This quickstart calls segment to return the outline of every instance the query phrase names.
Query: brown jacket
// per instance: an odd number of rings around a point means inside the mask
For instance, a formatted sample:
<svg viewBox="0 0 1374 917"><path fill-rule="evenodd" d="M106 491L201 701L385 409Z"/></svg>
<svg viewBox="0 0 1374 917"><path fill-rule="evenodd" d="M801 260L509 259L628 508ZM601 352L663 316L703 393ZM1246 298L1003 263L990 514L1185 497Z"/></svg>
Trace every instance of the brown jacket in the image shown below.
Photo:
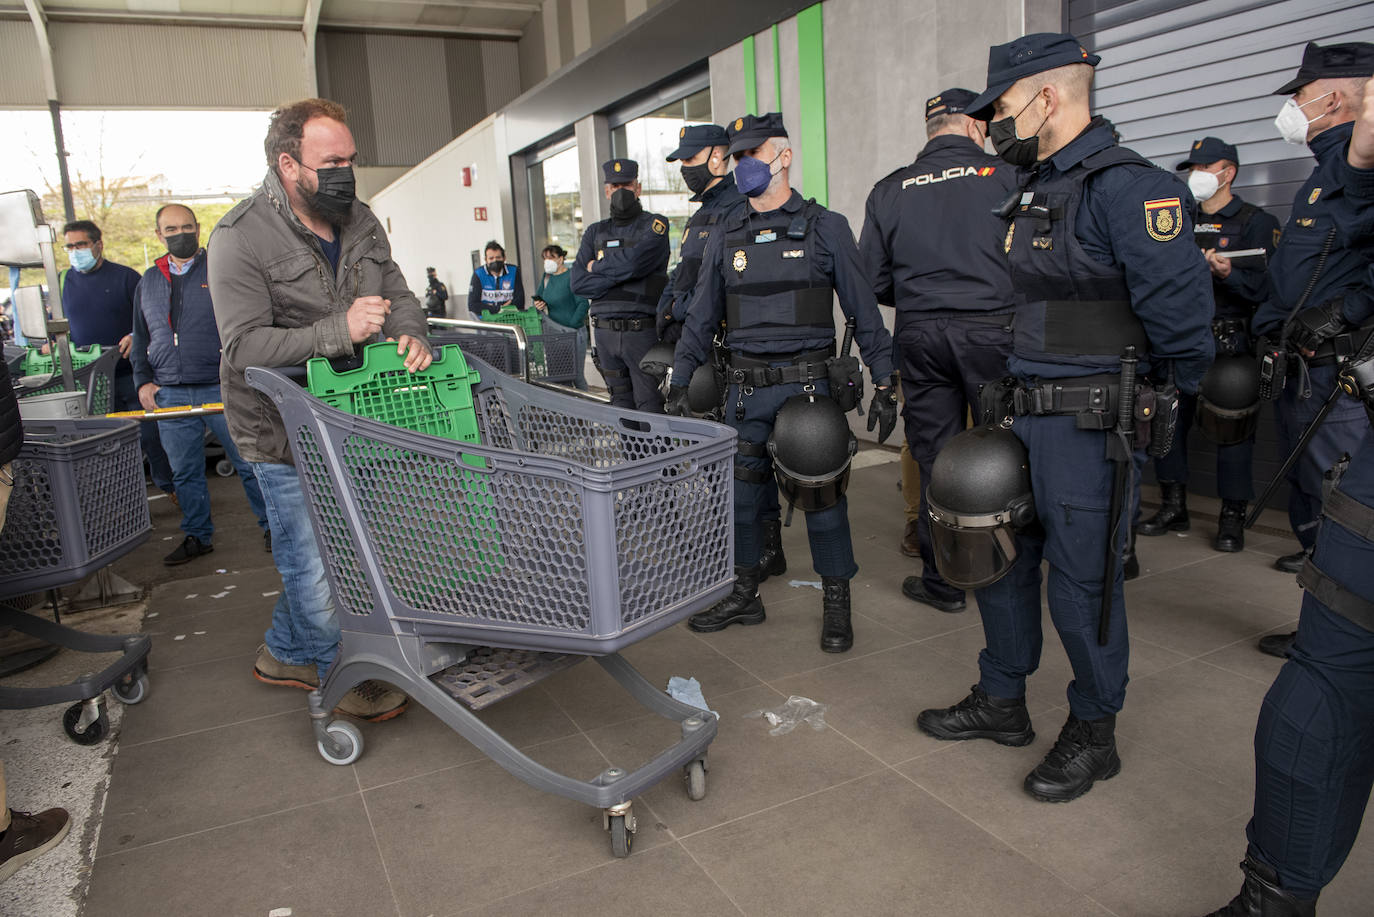
<svg viewBox="0 0 1374 917"><path fill-rule="evenodd" d="M356 201L347 222L339 228L341 251L336 277L330 282L330 266L315 236L292 211L277 175L270 170L261 188L225 214L207 243L210 291L223 348L220 376L228 429L242 457L251 462L293 463L281 417L267 398L246 384L244 373L248 366L301 366L311 357L345 357L354 353L345 314L356 298L375 294L391 300L391 311L382 330L387 337L398 338L405 333L424 340L428 329L424 313L394 261L383 229L367 205Z"/></svg>

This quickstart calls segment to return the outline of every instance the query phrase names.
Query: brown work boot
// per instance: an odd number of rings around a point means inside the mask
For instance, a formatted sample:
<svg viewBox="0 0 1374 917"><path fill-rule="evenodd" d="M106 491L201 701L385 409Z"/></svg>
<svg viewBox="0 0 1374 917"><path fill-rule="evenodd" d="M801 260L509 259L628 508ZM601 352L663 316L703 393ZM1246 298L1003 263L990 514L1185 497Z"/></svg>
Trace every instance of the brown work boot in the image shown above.
<svg viewBox="0 0 1374 917"><path fill-rule="evenodd" d="M381 722L397 716L404 712L410 700L404 693L383 682L369 679L357 685L340 701L334 712L373 722Z"/></svg>
<svg viewBox="0 0 1374 917"><path fill-rule="evenodd" d="M906 522L903 536L900 545L901 554L910 557L920 557L920 549L918 531L919 520L911 519Z"/></svg>
<svg viewBox="0 0 1374 917"><path fill-rule="evenodd" d="M259 647L253 674L256 679L267 684L294 687L309 690L316 688L319 684L317 667L313 664L303 665L293 665L282 662L275 658L265 644Z"/></svg>
<svg viewBox="0 0 1374 917"><path fill-rule="evenodd" d="M64 808L53 808L34 814L10 810L11 820L8 829L0 834L0 881L7 879L27 863L59 844L68 834L70 827L70 815Z"/></svg>

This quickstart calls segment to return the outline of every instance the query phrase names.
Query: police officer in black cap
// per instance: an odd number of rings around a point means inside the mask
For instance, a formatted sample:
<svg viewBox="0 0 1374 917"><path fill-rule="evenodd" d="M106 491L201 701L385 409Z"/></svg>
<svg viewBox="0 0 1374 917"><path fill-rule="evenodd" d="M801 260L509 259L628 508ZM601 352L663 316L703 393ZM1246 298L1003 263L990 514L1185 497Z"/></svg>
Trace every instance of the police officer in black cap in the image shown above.
<svg viewBox="0 0 1374 917"><path fill-rule="evenodd" d="M591 300L590 314L594 337L596 367L605 379L614 406L661 413L663 400L656 380L640 368L640 360L656 341L654 314L666 283L666 268L670 253L667 218L644 210L639 199L638 163L628 159L613 159L603 164L604 192L610 203L611 218L593 223L585 232L572 266L570 286L573 293Z"/></svg>
<svg viewBox="0 0 1374 917"><path fill-rule="evenodd" d="M1363 84L1374 71L1374 46L1358 42L1324 46L1308 43L1297 76L1274 92L1289 96L1274 123L1281 136L1290 143L1308 145L1318 164L1298 192L1270 266L1272 294L1253 319L1254 332L1262 336L1261 371L1274 376L1268 390L1277 394L1280 445L1285 454L1293 448L1335 386L1339 364L1362 346L1372 327L1374 300L1364 257L1352 248L1334 215L1342 197L1340 169L1363 93ZM1323 475L1344 453L1353 452L1367 424L1360 406L1346 398L1335 405L1289 474L1289 522L1303 549L1274 562L1284 572L1298 572L1315 543ZM1290 642L1290 635L1263 639L1261 650L1282 656ZM1265 353L1283 354L1282 359L1265 361Z"/></svg>
<svg viewBox="0 0 1374 917"><path fill-rule="evenodd" d="M1304 589L1298 629L1286 661L1261 705L1255 740L1255 798L1252 818L1247 826L1242 890L1231 902L1208 917L1308 917L1315 914L1318 895L1343 866L1360 830L1374 778L1374 436L1367 426L1349 466L1325 500L1314 550L1297 579ZM1340 228L1343 244L1374 257L1374 95L1374 81L1368 82L1363 103L1346 99L1360 119L1335 162L1324 161L1320 172L1339 183L1326 212ZM1374 47L1365 44L1354 50L1374 70ZM1367 387L1362 398L1350 400L1363 410L1370 406ZM1349 374L1370 380L1355 364Z"/></svg>
<svg viewBox="0 0 1374 917"><path fill-rule="evenodd" d="M1210 283L1205 262L1194 242L1182 182L1116 142L1112 125L1089 111L1093 67L1100 61L1069 34L1039 33L991 48L987 90L968 107L971 117L991 117L990 136L1001 158L1031 171L1023 193L1008 199L1005 245L1018 302L1009 370L1019 384L989 409L1026 447L1037 525L1015 535L1016 557L1007 574L976 591L987 644L979 656L980 679L970 695L953 707L922 711L917 727L941 740L988 738L1005 745L1027 745L1035 738L1024 701L1025 678L1037 669L1041 647L1041 561L1049 561L1049 612L1074 671L1068 690L1069 717L1048 755L1024 780L1024 790L1040 801L1069 801L1120 771L1113 726L1126 694L1128 647L1120 554L1127 542L1131 448L1115 430L1120 410L1134 409L1120 394L1132 347L1141 367L1157 372L1171 364L1179 387L1194 391L1213 357L1210 323Z"/></svg>
<svg viewBox="0 0 1374 917"><path fill-rule="evenodd" d="M758 594L760 551L763 543L760 515L775 465L767 446L779 416L811 398L841 394L830 384L830 360L835 356L834 295L838 293L842 311L855 322L855 336L877 389L870 408L869 429L880 420L879 441L889 436L897 421L891 338L882 321L851 230L844 217L802 197L788 185L792 154L780 113L737 118L728 129L737 185L750 204L733 212L708 241L698 284L678 345L667 412L687 413L686 381L711 354L713 336L725 321L731 380L725 403L725 420L740 433L735 474L735 556L737 579L734 591L718 605L689 619L689 628L699 632L718 631L731 624L760 624L766 615ZM805 512L812 559L823 586L821 648L827 652L846 652L853 644L848 581L857 573L842 486L836 499L824 508ZM813 442L816 452L829 451L835 442Z"/></svg>
<svg viewBox="0 0 1374 917"><path fill-rule="evenodd" d="M1215 312L1211 325L1218 359L1252 354L1249 326L1257 308L1270 295L1266 257L1273 252L1279 236L1279 222L1272 215L1239 197L1232 189L1240 166L1237 148L1214 136L1194 141L1186 158L1175 166L1179 171L1187 171L1187 184L1197 206L1193 213L1195 233L1211 271ZM1161 491L1160 511L1137 526L1137 535L1158 536L1170 531L1185 531L1191 526L1186 503L1188 477L1187 440L1197 406L1197 397L1185 394L1180 400L1180 416L1171 451L1154 462ZM1254 442L1253 432L1240 443L1217 445L1217 491L1223 502L1213 547L1222 552L1238 552L1244 548L1244 521L1249 500L1253 499L1252 462ZM1228 253L1252 253L1233 262Z"/></svg>
<svg viewBox="0 0 1374 917"><path fill-rule="evenodd" d="M920 467L921 510L916 522L923 573L905 579L901 590L908 598L950 613L965 609L964 591L945 582L936 567L929 531L927 493L933 461L948 439L964 428L970 410L977 415L980 385L1004 377L1012 343L1011 328L1014 294L1002 244L1007 222L994 211L1018 185L1018 170L984 151L987 123L965 113L976 93L953 87L926 101L927 144L913 162L877 182L868 199L860 245L879 303L896 306L895 334L904 399L904 428L910 452Z"/></svg>

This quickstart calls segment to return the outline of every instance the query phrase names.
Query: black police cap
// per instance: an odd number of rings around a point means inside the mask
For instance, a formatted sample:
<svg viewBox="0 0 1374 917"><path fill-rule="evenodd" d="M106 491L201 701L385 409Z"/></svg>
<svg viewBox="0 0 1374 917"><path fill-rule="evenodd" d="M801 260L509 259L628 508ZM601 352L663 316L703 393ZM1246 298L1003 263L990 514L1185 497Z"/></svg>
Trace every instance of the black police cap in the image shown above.
<svg viewBox="0 0 1374 917"><path fill-rule="evenodd" d="M1186 158L1176 165L1176 170L1181 171L1187 169L1192 165L1205 165L1222 160L1228 160L1239 165L1240 161L1236 147L1215 137L1205 137L1193 143Z"/></svg>
<svg viewBox="0 0 1374 917"><path fill-rule="evenodd" d="M612 159L603 164L604 183L612 184L630 183L636 181L638 176L638 163L631 159Z"/></svg>
<svg viewBox="0 0 1374 917"><path fill-rule="evenodd" d="M789 137L784 125L781 113L772 112L761 115L746 115L736 119L727 126L729 142L728 155L756 148L770 137Z"/></svg>
<svg viewBox="0 0 1374 917"><path fill-rule="evenodd" d="M666 157L666 161L686 160L692 158L704 148L729 145L729 138L725 128L712 124L685 126L679 132L679 146Z"/></svg>
<svg viewBox="0 0 1374 917"><path fill-rule="evenodd" d="M1320 46L1314 42L1309 42L1305 48L1301 65L1296 76L1273 93L1277 95L1287 95L1295 93L1304 86L1318 79L1352 77L1374 77L1374 44L1363 42L1353 42Z"/></svg>
<svg viewBox="0 0 1374 917"><path fill-rule="evenodd" d="M925 120L940 116L961 113L966 113L969 106L978 95L974 92L961 88L951 88L927 100L925 108Z"/></svg>
<svg viewBox="0 0 1374 917"><path fill-rule="evenodd" d="M1021 78L1074 63L1085 63L1095 67L1100 61L1100 57L1087 51L1074 36L1066 33L1033 33L990 49L986 90L969 104L964 114L982 120L990 119L995 101Z"/></svg>

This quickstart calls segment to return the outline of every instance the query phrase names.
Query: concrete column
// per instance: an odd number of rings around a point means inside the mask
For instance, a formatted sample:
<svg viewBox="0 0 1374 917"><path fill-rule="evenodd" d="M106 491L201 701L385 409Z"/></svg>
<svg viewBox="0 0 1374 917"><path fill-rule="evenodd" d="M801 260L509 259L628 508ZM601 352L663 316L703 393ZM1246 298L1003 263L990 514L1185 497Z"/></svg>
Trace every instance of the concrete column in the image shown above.
<svg viewBox="0 0 1374 917"><path fill-rule="evenodd" d="M591 13L589 0L572 0L571 5L572 10L573 56L576 57L589 49L592 43L591 32Z"/></svg>
<svg viewBox="0 0 1374 917"><path fill-rule="evenodd" d="M563 63L560 52L559 7L557 0L546 0L543 5L541 14L543 19L545 63L546 67L546 75L551 74L561 67Z"/></svg>
<svg viewBox="0 0 1374 917"><path fill-rule="evenodd" d="M609 216L609 204L604 197L601 164L611 158L611 141L607 118L601 114L594 114L575 123L575 137L579 154L579 171L584 228Z"/></svg>

